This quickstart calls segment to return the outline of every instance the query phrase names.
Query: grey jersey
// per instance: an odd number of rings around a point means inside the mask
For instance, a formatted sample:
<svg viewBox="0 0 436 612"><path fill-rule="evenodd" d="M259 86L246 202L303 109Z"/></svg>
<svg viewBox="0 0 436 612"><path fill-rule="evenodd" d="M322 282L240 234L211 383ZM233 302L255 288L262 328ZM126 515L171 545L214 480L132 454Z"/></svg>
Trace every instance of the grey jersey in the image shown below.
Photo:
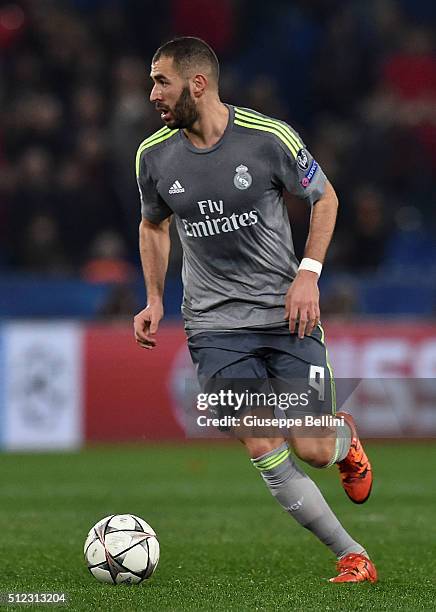
<svg viewBox="0 0 436 612"><path fill-rule="evenodd" d="M285 123L248 109L228 106L230 113L227 128L217 144L207 149L199 149L193 146L182 131L163 128L141 143L135 160L143 217L153 223L157 223L174 214L184 253L182 274L184 289L182 311L188 336L203 330L224 330L264 326L269 327L283 324L285 295L296 273L298 264L294 251L290 226L282 194L284 188L312 205L323 195L326 178L320 167L307 150L297 133Z"/></svg>

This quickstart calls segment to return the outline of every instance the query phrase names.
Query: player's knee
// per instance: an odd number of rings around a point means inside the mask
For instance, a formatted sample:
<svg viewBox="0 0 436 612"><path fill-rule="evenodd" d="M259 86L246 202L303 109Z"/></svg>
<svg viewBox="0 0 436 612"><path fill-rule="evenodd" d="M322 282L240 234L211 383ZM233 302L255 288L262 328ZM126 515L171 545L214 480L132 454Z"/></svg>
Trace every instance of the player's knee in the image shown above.
<svg viewBox="0 0 436 612"><path fill-rule="evenodd" d="M240 440L245 446L248 452L249 456L253 459L260 457L274 450L283 444L284 440L280 438L248 438Z"/></svg>

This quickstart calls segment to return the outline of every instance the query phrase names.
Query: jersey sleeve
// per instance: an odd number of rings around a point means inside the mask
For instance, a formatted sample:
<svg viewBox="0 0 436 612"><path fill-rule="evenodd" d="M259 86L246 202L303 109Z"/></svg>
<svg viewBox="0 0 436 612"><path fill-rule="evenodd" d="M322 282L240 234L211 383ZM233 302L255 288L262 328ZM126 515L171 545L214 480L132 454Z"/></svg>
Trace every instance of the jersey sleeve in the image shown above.
<svg viewBox="0 0 436 612"><path fill-rule="evenodd" d="M142 217L153 223L158 224L171 215L172 211L167 205L159 194L157 188L156 182L151 173L150 168L145 155L143 153L138 160L137 173L137 180L140 196Z"/></svg>
<svg viewBox="0 0 436 612"><path fill-rule="evenodd" d="M276 162L273 167L274 179L283 187L292 194L306 201L308 205L313 205L320 199L324 192L327 179L321 167L304 145L296 133L288 126L288 128L294 136L294 140L286 139L290 142L277 142Z"/></svg>

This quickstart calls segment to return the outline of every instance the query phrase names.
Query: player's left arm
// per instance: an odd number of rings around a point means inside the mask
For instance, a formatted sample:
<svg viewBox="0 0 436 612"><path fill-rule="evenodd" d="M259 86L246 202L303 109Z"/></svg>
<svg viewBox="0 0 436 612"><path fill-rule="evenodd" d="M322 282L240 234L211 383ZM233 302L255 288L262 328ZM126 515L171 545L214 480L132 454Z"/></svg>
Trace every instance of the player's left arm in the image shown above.
<svg viewBox="0 0 436 612"><path fill-rule="evenodd" d="M310 335L320 320L318 273L307 270L299 270L287 293L285 303L286 316L289 320L289 328L291 333L295 332L298 320L298 334L301 339L306 335ZM338 206L338 200L335 192L330 182L326 180L323 193L312 207L309 231L304 253L304 257L323 263L334 231Z"/></svg>

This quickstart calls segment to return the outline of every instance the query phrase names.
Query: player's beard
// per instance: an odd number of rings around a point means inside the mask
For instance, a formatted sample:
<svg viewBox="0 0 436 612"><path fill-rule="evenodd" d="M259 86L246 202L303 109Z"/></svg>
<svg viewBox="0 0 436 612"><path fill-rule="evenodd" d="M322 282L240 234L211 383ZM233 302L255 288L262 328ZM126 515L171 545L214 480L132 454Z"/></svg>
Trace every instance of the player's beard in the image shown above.
<svg viewBox="0 0 436 612"><path fill-rule="evenodd" d="M172 129L190 129L198 118L198 111L190 93L189 87L185 86L182 91L173 109L169 109L173 117L167 124L168 127Z"/></svg>

